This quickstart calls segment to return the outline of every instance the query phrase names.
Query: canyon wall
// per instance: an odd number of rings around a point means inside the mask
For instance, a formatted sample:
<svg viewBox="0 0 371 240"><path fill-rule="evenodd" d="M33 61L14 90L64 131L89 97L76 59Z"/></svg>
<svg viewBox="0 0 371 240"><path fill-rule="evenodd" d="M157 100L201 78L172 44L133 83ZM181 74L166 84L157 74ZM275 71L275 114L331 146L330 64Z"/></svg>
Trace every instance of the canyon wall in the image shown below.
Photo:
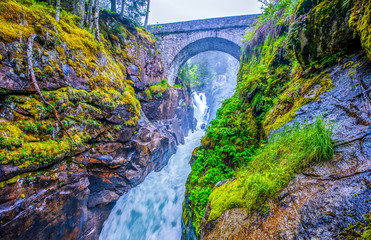
<svg viewBox="0 0 371 240"><path fill-rule="evenodd" d="M184 138L194 125L192 103L185 88L170 87L166 81L166 74L162 65L155 42L150 35L114 14L104 11L100 15L101 42L97 42L91 33L78 26L78 17L62 10L60 23L55 22L53 7L31 1L0 1L0 109L0 235L2 239L97 239L103 223L117 200L131 189L142 182L149 172L160 170L176 150L176 145L184 142ZM48 105L44 102L31 81L27 54L32 49L32 62L37 84ZM28 40L32 34L37 34L34 43L30 45Z"/></svg>
<svg viewBox="0 0 371 240"><path fill-rule="evenodd" d="M298 1L278 1L269 5L257 23L254 30L247 34L238 77L237 90L232 98L224 102L218 113L216 121L212 123L202 141L202 146L194 150L192 172L186 185L186 199L183 206L183 239L368 239L370 235L371 155L371 96L370 1L358 1L302 0ZM296 150L296 146L276 146L276 150L269 150L270 143L296 128L315 125L319 118L327 123L332 132L333 156L320 163L308 163L301 169L295 169L284 181L281 174L289 170L283 166L278 175L274 167L286 157L296 158L291 153ZM273 157L262 174L256 172L262 160ZM250 166L258 156L266 156ZM278 193L273 186L281 185ZM312 160L303 158L303 162Z"/></svg>

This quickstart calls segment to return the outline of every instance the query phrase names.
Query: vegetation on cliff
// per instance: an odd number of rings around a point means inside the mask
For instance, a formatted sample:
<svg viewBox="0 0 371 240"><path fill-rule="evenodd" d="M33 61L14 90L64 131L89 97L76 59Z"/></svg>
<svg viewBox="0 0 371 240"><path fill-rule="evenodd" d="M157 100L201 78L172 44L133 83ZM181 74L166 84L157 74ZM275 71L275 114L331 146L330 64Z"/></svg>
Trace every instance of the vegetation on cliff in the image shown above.
<svg viewBox="0 0 371 240"><path fill-rule="evenodd" d="M61 10L59 22L55 19L56 8L45 3L31 0L0 1L0 42L0 69L7 74L1 86L0 110L2 115L0 119L0 160L2 165L10 164L22 169L46 166L82 150L86 149L86 144L99 138L109 141L117 137L122 126L135 126L140 116L141 106L134 89L134 82L128 78L128 74L137 74L139 79L147 73L141 71L142 57L151 48L155 48L154 40L147 32L127 25L115 16L107 12L101 12L101 38L99 43L91 32L79 26L79 17L71 13ZM26 43L31 34L36 34L35 42L32 46L35 76L45 100L53 106L61 117L62 127L55 117L52 108L44 104L39 95L34 93L28 71ZM143 90L150 89L155 92L159 90L156 84L161 76L152 76L155 82L153 87L145 86ZM164 79L160 88L160 93L170 88ZM138 71L134 73L127 69L131 63L137 65ZM15 77L25 85L21 90L16 83L11 83ZM154 58L155 50L147 56ZM67 129L67 134L61 128Z"/></svg>
<svg viewBox="0 0 371 240"><path fill-rule="evenodd" d="M35 74L38 81L53 77L64 78L65 73L63 64L67 64L73 68L79 78L89 79L88 84L91 91L79 90L69 87L64 87L56 90L43 92L45 99L49 102L61 113L71 113L70 109L80 106L85 110L78 114L66 114L62 122L73 137L72 141L60 131L51 109L44 105L38 95L3 95L3 105L18 116L11 121L2 119L4 125L17 132L21 131L20 137L2 131L0 158L3 164L13 163L21 166L35 163L46 164L61 158L66 154L92 138L92 132L97 131L103 123L91 115L94 113L100 115L104 111L109 111L119 106L128 105L133 113L133 117L127 120L127 124L135 124L140 115L140 106L132 86L123 76L123 68L114 62L118 55L111 43L102 38L104 43L98 43L90 32L77 26L78 24L76 16L67 12L62 11L59 24L54 17L55 8L31 1L7 1L0 3L0 11L2 27L0 33L0 37L4 42L25 41L34 33L38 34L38 43L34 45L35 52L43 54L34 56L34 60L42 62L42 66L34 67ZM20 48L13 57L17 64L15 73L27 75L27 63L25 59L26 52L24 48ZM101 66L98 62L98 52L107 55L107 64ZM13 138L17 138L17 143L14 142ZM81 127L86 131L80 131ZM74 51L79 51L76 55Z"/></svg>
<svg viewBox="0 0 371 240"><path fill-rule="evenodd" d="M369 56L369 35L370 18L366 18L370 9L368 1L337 1L281 0L269 4L251 32L246 35L244 52L241 61L236 94L230 99L225 101L215 120L210 125L202 142L202 147L196 150L197 159L193 165L187 189L190 198L191 212L189 216L196 227L197 234L200 234L200 227L207 203L210 201L210 213L207 221L215 220L227 208L244 207L251 211L255 210L267 200L275 197L283 187L287 185L293 177L309 165L327 160L332 157L331 131L322 120L318 120L312 125L307 124L283 130L279 129L293 119L301 107L318 99L325 92L331 89L333 85L326 68L362 50ZM238 178L212 190L216 182L232 177ZM356 63L348 62L343 67L355 67ZM233 108L231 103L236 103Z"/></svg>
<svg viewBox="0 0 371 240"><path fill-rule="evenodd" d="M281 189L287 185L296 174L301 172L306 167L323 162L331 158L333 154L333 148L331 138L331 126L327 126L326 122L319 116L313 124L296 125L291 128L287 127L280 131L271 135L266 144L261 145L251 159L240 164L240 168L235 174L237 178L232 182L216 188L210 195L211 210L209 214L209 221L214 220L227 209L242 207L246 208L250 213L259 208L264 209L265 201L274 197L279 193Z"/></svg>

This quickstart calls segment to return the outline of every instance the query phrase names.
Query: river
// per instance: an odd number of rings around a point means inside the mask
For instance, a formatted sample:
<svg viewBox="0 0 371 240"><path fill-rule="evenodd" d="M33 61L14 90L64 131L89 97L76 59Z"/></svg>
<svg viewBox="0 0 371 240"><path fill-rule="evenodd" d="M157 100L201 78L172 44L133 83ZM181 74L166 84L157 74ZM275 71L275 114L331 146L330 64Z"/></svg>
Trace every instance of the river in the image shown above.
<svg viewBox="0 0 371 240"><path fill-rule="evenodd" d="M181 224L182 204L184 199L185 185L186 180L191 170L189 163L193 149L200 145L200 140L205 132L199 128L204 122L208 113L208 109L206 105L206 96L202 93L194 93L193 97L195 116L198 121L197 130L190 134L185 140L185 144L179 145L177 151L170 159L168 164L161 171L150 173L142 183L129 191L129 193L121 197L117 202L108 218L105 222L99 238L101 240L179 240L181 237Z"/></svg>

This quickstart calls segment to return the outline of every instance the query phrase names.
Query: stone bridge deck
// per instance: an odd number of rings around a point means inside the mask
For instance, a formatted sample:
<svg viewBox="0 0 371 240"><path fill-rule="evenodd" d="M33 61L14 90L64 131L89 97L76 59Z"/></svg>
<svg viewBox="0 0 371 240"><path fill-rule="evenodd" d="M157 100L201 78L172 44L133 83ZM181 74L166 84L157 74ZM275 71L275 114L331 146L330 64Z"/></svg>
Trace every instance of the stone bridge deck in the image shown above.
<svg viewBox="0 0 371 240"><path fill-rule="evenodd" d="M169 23L152 25L148 28L150 32L155 35L169 34L190 32L201 31L212 31L225 29L230 28L240 28L244 29L253 24L260 15L261 14L254 14L252 15L247 15L227 17L196 20L181 22Z"/></svg>

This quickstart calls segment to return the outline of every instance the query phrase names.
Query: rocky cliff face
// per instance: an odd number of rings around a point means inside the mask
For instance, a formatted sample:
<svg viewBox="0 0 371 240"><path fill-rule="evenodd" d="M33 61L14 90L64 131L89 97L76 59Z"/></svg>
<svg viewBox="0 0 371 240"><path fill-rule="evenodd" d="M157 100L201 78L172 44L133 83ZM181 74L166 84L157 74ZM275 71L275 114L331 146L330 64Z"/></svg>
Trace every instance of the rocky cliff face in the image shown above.
<svg viewBox="0 0 371 240"><path fill-rule="evenodd" d="M0 234L2 239L97 239L103 223L118 198L143 181L149 172L160 170L176 150L176 145L184 141L184 137L193 126L193 112L188 92L182 88L172 88L166 82L166 77L153 39L146 33L129 25L118 17L105 12L101 12L101 43L96 42L91 33L77 26L78 20L74 15L62 12L60 24L55 21L53 8L26 1L0 1L0 19L2 26L0 30L0 221ZM27 40L33 32L37 34L34 44L32 58L37 82L45 99L56 109L60 122L56 118L52 108L44 104L30 81L27 62Z"/></svg>
<svg viewBox="0 0 371 240"><path fill-rule="evenodd" d="M186 199L183 211L184 239L241 239L368 239L370 235L369 219L371 190L370 179L371 147L371 110L370 19L371 4L367 1L282 1L268 7L258 22L254 31L246 37L247 44L242 58L238 80L237 92L232 99L224 103L215 123L210 128L202 142L201 148L195 150L196 159L187 183ZM264 154L265 147L276 133L297 125L310 124L320 115L333 125L332 135L334 154L326 163L308 165L296 174L274 195L270 189L271 185L259 185L259 189L241 184L247 184L255 166L248 165L257 154ZM281 159L285 149L282 145L272 162L272 166ZM259 191L260 197L252 205L250 196ZM238 141L243 136L248 136L249 145ZM258 185L270 177L266 175L255 181ZM221 180L213 172L224 174ZM265 140L263 144L251 140ZM217 198L226 199L225 205ZM235 120L227 118L233 113ZM236 161L231 164L231 154ZM240 129L249 129L242 134ZM244 111L253 113L241 115ZM203 197L201 202L195 196ZM231 149L232 144L238 149Z"/></svg>
<svg viewBox="0 0 371 240"><path fill-rule="evenodd" d="M342 231L352 222L363 221L364 217L371 209L369 202L371 195L371 137L370 119L371 113L371 103L364 94L363 85L368 90L371 86L371 65L365 58L354 57L350 59L345 59L337 65L328 69L334 88L324 94L316 101L306 105L297 111L297 116L288 124L302 123L316 115L321 114L335 123L333 138L335 142L335 154L332 160L325 164L308 168L294 178L290 184L274 199L269 202L269 211L264 213L258 211L250 214L243 208L235 208L225 211L216 221L208 221L208 208L204 217L201 239L255 239L259 238L268 239L308 239L312 238L329 239L337 239ZM349 61L358 62L358 67L350 67L343 68L344 64ZM350 74L354 70L354 75Z"/></svg>

